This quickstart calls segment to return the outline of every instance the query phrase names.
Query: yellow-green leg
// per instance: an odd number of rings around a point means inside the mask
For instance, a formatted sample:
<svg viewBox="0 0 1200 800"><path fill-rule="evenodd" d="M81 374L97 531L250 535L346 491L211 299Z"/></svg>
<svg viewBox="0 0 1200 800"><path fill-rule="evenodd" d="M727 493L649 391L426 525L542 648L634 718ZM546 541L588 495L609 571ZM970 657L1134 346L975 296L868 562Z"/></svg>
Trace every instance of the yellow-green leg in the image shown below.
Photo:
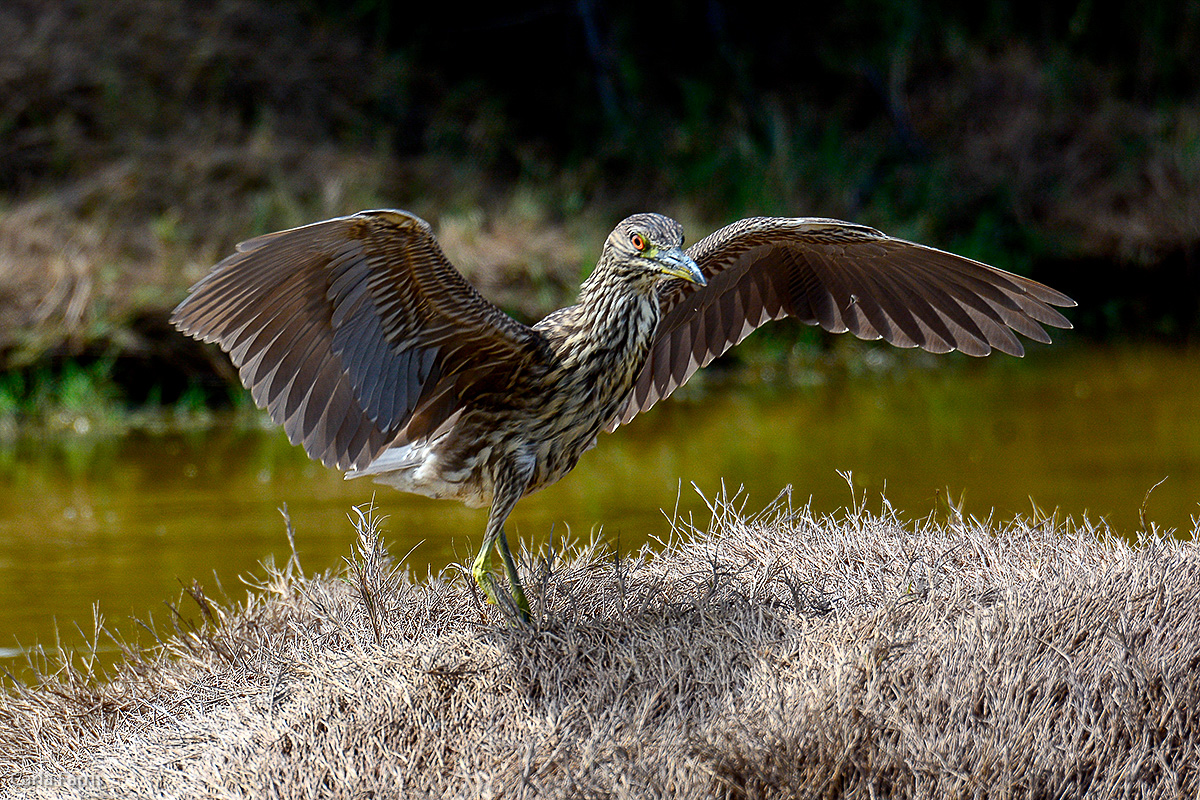
<svg viewBox="0 0 1200 800"><path fill-rule="evenodd" d="M494 545L489 545L486 540L473 563L472 571L475 582L484 593L488 602L495 604L497 600L492 572L491 556Z"/></svg>
<svg viewBox="0 0 1200 800"><path fill-rule="evenodd" d="M476 582L491 603L498 603L498 597L492 567L492 553L498 544L503 560L512 598L522 622L530 622L530 609L520 581L518 571L504 532L504 523L516 502L522 496L528 476L508 476L509 480L496 481L492 505L482 546L473 564L472 573Z"/></svg>
<svg viewBox="0 0 1200 800"><path fill-rule="evenodd" d="M486 537L483 545L473 564L472 573L477 584L485 594L489 602L494 604L498 603L497 589L492 568L492 554L498 543L503 560L512 598L522 621L528 622L530 618L530 608L521 584L515 561L508 546L502 527L496 537Z"/></svg>
<svg viewBox="0 0 1200 800"><path fill-rule="evenodd" d="M514 601L521 617L524 622L530 622L530 609L521 584L516 564L502 529L498 541L509 583L509 587Z"/></svg>

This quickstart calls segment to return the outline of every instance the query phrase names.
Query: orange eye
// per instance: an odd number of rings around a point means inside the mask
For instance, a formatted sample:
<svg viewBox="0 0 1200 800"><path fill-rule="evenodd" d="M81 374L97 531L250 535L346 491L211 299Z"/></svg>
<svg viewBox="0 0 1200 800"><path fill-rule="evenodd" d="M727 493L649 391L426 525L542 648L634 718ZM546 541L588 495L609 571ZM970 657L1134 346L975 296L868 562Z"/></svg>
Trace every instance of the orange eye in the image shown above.
<svg viewBox="0 0 1200 800"><path fill-rule="evenodd" d="M636 250L643 251L647 248L647 241L643 235L635 233L630 238L631 243Z"/></svg>

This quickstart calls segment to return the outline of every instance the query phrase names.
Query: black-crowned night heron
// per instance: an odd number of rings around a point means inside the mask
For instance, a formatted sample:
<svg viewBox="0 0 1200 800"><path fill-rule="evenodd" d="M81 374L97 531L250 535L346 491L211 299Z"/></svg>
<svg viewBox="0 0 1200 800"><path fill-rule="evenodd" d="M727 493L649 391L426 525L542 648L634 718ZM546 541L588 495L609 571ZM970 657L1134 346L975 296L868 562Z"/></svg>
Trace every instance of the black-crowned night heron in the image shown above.
<svg viewBox="0 0 1200 800"><path fill-rule="evenodd" d="M368 475L405 491L491 508L484 539L473 567L474 578L492 601L497 599L490 558L498 543L517 610L524 619L530 612L503 529L517 500L564 477L602 431L611 431L672 393L695 372L767 321L791 316L824 329L936 352L1024 354L1014 331L1039 342L1051 341L1041 326L1071 327L1054 306L1073 306L1072 299L1037 282L959 256L894 238L866 226L819 218L751 218L727 225L684 251L682 225L659 214L637 214L621 222L606 239L596 269L582 285L577 305L553 312L532 327L519 323L482 297L446 258L426 222L403 211L375 210L258 237L244 243L193 288L171 317L178 329L227 351L254 399L312 457L353 477Z"/></svg>

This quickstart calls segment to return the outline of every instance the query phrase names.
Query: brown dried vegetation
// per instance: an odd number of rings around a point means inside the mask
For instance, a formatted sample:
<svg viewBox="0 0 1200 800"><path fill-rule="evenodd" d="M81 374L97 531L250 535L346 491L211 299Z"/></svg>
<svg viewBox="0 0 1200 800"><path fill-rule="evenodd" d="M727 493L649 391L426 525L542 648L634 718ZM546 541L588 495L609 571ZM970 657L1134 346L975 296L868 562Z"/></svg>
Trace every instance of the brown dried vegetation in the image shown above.
<svg viewBox="0 0 1200 800"><path fill-rule="evenodd" d="M106 338L133 314L170 307L185 284L199 276L254 225L299 224L315 211L337 212L350 197L367 197L387 173L359 148L338 146L338 137L363 124L364 93L356 68L370 65L369 57L351 40L306 28L295 13L267 4L237 0L190 4L164 0L100 3L13 1L0 7L0 130L0 181L7 205L0 214L0 353L14 348L35 357L51 345L76 350L90 339Z"/></svg>
<svg viewBox="0 0 1200 800"><path fill-rule="evenodd" d="M1185 797L1200 792L1200 559L1194 544L1150 535L1131 547L1099 527L1037 519L998 527L969 519L902 527L886 505L881 516L858 507L839 518L817 519L783 499L749 519L731 503L718 501L707 531L677 521L665 552L619 560L587 546L528 568L536 617L533 629L513 627L496 608L482 606L456 574L415 582L382 556L370 514L360 524L360 558L343 576L305 577L294 560L269 574L244 605L220 608L192 590L210 622L176 632L155 655L132 654L109 680L68 665L0 701L0 785L35 796L278 797Z"/></svg>

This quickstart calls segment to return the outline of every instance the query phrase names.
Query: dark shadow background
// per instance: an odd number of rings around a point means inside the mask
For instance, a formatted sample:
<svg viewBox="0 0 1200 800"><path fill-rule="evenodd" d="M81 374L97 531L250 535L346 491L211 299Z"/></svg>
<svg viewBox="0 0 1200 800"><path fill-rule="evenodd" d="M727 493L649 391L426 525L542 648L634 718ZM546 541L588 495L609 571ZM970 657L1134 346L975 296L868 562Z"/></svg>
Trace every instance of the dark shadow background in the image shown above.
<svg viewBox="0 0 1200 800"><path fill-rule="evenodd" d="M459 213L479 216L473 281L520 288L500 301L527 319L569 301L599 237L627 212L654 209L678 214L700 231L752 213L845 217L1036 277L1080 300L1071 319L1092 340L1195 342L1200 321L1200 6L1193 2L1012 4L867 0L843 3L660 2L389 3L372 0L115 0L106 3L11 0L0 7L0 363L20 403L58 390L65 364L74 363L133 403L175 401L199 380L210 388L231 376L165 328L165 313L204 270L246 236L378 204L408 207L438 223ZM576 244L521 257L546 230Z"/></svg>

